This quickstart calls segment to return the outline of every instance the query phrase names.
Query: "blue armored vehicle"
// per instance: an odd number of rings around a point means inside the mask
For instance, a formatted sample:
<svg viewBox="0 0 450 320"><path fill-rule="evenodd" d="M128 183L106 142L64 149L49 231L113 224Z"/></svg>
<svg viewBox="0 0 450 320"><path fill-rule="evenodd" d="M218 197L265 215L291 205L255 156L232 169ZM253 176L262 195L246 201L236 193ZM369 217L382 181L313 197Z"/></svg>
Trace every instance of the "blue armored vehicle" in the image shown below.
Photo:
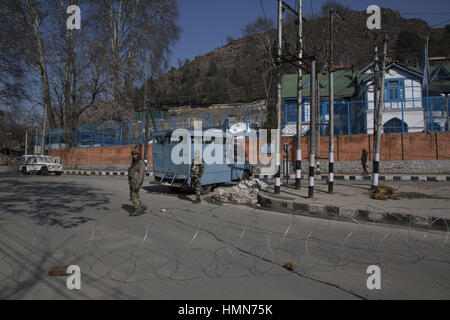
<svg viewBox="0 0 450 320"><path fill-rule="evenodd" d="M153 170L156 183L170 186L173 191L177 191L183 187L190 187L191 183L190 176L190 172L191 164L194 158L194 140L195 138L193 130L189 131L191 140L189 143L191 149L190 156L191 161L188 163L175 164L172 158L173 149L180 143L182 143L182 139L172 139L173 130L155 132L153 136ZM226 141L225 137L217 147L223 148L223 157L221 160L211 164L206 163L201 181L204 194L208 193L211 189L218 185L247 178L252 174L252 169L247 160L241 158L236 151L236 142L233 136L233 163L227 164L226 159ZM214 136L211 141L195 140L196 141L202 141L202 153L209 144L214 143ZM222 130L217 129L219 134L223 134Z"/></svg>

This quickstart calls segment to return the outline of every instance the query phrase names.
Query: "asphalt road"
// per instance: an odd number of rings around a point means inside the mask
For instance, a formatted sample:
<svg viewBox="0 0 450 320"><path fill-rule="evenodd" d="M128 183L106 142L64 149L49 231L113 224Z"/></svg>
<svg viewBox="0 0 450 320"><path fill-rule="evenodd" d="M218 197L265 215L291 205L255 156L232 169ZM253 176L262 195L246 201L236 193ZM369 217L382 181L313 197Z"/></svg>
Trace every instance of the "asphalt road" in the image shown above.
<svg viewBox="0 0 450 320"><path fill-rule="evenodd" d="M401 228L334 221L272 212L241 206L203 202L199 206L192 203L193 196L188 194L171 194L168 189L149 185L147 179L140 196L149 207L148 213L138 217L128 217L131 210L126 177L40 176L1 175L0 183L0 299L7 299L450 299L450 241L448 233L424 232ZM81 270L81 290L69 290L66 286L66 277L49 277L48 272L53 266L78 265ZM379 265L381 273L381 289L367 289L367 268L371 265ZM294 271L286 270L283 266L287 261L295 264Z"/></svg>

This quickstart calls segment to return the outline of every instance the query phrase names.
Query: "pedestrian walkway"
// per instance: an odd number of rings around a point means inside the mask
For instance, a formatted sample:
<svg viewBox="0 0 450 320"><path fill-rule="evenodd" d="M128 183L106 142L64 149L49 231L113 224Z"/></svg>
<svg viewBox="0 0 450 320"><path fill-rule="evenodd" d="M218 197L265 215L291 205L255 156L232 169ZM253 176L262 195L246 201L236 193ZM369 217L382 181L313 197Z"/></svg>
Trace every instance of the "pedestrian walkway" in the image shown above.
<svg viewBox="0 0 450 320"><path fill-rule="evenodd" d="M261 206L272 210L298 214L304 214L313 215L325 218L340 219L361 223L366 222L386 223L428 229L437 229L447 231L450 226L450 182L431 182L426 184L414 183L406 184L399 181L387 181L381 184L395 188L399 199L377 200L370 198L371 181L355 182L347 181L335 182L333 195L327 192L328 188L326 181L323 182L316 182L313 198L308 198L308 186L303 184L300 190L296 190L293 185L281 186L281 194L274 194L272 190L261 191L258 195L258 201Z"/></svg>

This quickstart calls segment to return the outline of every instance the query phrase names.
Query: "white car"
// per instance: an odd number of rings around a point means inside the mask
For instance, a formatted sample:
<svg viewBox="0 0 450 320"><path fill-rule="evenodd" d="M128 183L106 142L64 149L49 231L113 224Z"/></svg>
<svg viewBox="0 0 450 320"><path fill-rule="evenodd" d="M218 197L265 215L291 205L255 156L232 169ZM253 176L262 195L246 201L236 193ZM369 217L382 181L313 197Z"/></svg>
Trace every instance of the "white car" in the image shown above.
<svg viewBox="0 0 450 320"><path fill-rule="evenodd" d="M33 173L37 173L43 175L47 175L50 173L54 173L57 175L61 175L63 172L63 167L60 162L60 157L54 157L42 155L25 155L20 158L19 170L25 175Z"/></svg>

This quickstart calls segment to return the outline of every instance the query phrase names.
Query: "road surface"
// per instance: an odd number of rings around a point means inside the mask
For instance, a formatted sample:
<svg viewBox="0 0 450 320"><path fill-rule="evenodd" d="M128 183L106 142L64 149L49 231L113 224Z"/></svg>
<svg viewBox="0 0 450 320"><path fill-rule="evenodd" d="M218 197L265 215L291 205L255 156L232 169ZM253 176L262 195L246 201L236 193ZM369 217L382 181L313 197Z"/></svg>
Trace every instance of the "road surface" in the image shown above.
<svg viewBox="0 0 450 320"><path fill-rule="evenodd" d="M40 176L22 176L17 174L0 176L0 299L450 299L450 240L446 232L426 232L400 228L343 222L271 212L244 206L203 202L198 205L192 204L193 194L173 194L167 189L149 185L147 179L140 196L149 208L147 213L138 217L128 217L131 210L126 177ZM48 272L53 266L79 265L81 272L81 290L69 290L66 285L67 277L49 277ZM380 269L380 289L368 289L367 267L377 265ZM289 261L296 266L291 272L282 266Z"/></svg>

